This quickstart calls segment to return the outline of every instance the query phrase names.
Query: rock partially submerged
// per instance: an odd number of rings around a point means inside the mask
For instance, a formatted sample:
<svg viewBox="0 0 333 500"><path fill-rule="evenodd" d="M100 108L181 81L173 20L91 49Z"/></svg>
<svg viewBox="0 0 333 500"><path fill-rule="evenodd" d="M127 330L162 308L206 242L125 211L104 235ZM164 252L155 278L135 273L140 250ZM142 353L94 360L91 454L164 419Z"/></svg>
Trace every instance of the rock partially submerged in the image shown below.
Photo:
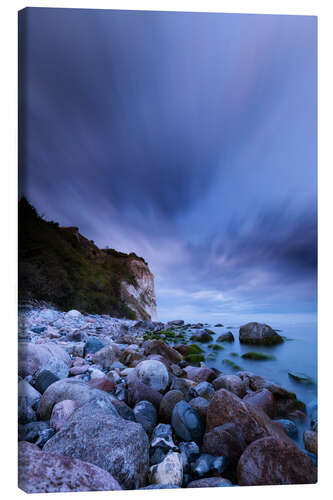
<svg viewBox="0 0 333 500"><path fill-rule="evenodd" d="M255 322L250 322L240 327L239 334L239 339L240 343L248 344L269 345L273 345L278 344L283 342L283 338L274 330L268 325Z"/></svg>

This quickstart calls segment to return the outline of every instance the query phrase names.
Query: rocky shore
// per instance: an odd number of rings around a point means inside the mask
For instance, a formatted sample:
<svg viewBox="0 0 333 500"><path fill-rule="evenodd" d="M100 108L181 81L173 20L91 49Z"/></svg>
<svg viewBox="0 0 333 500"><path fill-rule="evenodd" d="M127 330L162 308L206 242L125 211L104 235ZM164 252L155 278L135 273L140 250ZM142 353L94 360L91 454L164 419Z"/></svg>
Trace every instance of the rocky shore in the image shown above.
<svg viewBox="0 0 333 500"><path fill-rule="evenodd" d="M305 408L295 395L277 384L251 372L243 371L227 374L205 364L200 343L211 343L213 333L202 324L186 325L180 319L164 324L159 322L122 320L103 315L82 314L75 310L63 312L45 308L21 310L19 314L19 374L18 393L19 487L27 492L42 492L211 487L315 483L317 479L317 407L314 402L308 409L310 424L303 436L304 450L294 442L298 422L305 418ZM239 334L241 343L269 345L284 342L281 336L267 325L249 323L240 328ZM233 342L231 331L217 342Z"/></svg>

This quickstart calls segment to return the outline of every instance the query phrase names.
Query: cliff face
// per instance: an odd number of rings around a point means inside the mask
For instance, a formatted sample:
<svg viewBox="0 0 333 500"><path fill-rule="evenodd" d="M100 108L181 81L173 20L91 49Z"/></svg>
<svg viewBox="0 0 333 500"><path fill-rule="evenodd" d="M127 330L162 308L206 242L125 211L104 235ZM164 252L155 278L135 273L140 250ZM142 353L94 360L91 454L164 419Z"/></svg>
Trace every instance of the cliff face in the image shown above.
<svg viewBox="0 0 333 500"><path fill-rule="evenodd" d="M19 203L19 302L35 300L48 302L62 309L77 309L82 312L101 314L109 314L115 317L124 317L132 319L156 319L156 301L154 289L154 277L145 261L133 253L127 254L111 249L100 249L91 241L80 234L77 227L61 228L57 223L46 221L38 215L35 209L23 198Z"/></svg>

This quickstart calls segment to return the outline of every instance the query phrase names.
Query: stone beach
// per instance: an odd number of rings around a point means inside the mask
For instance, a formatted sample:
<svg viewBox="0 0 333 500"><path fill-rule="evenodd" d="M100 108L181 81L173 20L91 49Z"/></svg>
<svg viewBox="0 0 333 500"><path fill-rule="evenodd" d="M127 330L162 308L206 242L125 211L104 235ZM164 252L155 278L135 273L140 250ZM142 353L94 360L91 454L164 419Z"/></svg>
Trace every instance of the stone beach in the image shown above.
<svg viewBox="0 0 333 500"><path fill-rule="evenodd" d="M206 365L202 344L213 345L213 332L201 324L185 324L181 319L165 323L147 320L138 321L113 318L107 315L82 314L75 310L65 312L40 307L36 308L21 308L19 312L19 381L18 398L19 442L19 487L27 492L45 492L172 488L186 487L191 488L275 484L303 484L317 482L317 405L315 401L308 409L309 425L304 432L302 447L295 440L299 432L298 422L305 418L305 407L292 392L252 372L239 370L231 374ZM282 337L269 326L251 322L240 328L240 342L255 345L271 345L283 342ZM233 333L218 339L219 345L234 341Z"/></svg>

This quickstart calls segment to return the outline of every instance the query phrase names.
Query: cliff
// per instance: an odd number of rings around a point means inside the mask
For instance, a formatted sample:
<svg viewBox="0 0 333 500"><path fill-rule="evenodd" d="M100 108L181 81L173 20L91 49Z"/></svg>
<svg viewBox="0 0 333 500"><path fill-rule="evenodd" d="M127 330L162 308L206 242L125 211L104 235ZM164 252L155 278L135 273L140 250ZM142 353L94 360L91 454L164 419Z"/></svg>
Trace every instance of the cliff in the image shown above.
<svg viewBox="0 0 333 500"><path fill-rule="evenodd" d="M80 234L78 227L60 227L58 223L44 220L26 199L22 198L19 203L19 303L35 300L49 303L64 310L76 309L82 312L101 314L108 314L115 317L124 317L132 319L156 319L156 301L154 289L154 277L144 259L132 253L127 254L111 249L100 249L91 241Z"/></svg>

